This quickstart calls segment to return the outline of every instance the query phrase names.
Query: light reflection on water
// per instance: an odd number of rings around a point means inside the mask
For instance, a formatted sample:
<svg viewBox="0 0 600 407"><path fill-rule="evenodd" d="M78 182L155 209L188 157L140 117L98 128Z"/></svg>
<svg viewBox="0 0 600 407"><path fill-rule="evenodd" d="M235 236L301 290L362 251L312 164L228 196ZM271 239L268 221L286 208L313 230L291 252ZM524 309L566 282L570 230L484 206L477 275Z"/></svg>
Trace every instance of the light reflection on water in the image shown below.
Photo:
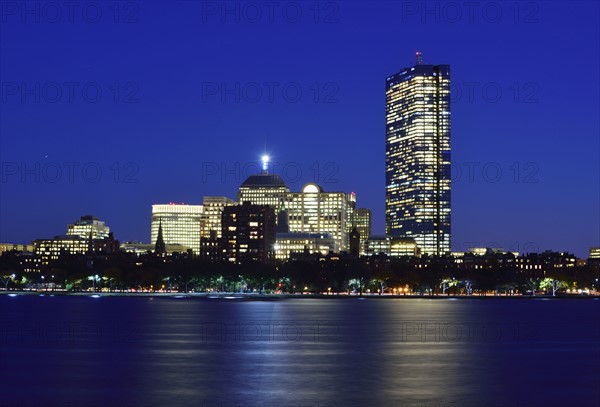
<svg viewBox="0 0 600 407"><path fill-rule="evenodd" d="M100 302L78 297L46 297L20 296L14 299L0 296L1 344L0 384L7 405L34 406L75 406L73 399L86 406L274 406L396 406L400 407L447 406L510 406L598 405L600 374L600 303L581 300L536 301L520 300L336 299L292 299L280 301L246 301L230 299L104 298Z"/></svg>

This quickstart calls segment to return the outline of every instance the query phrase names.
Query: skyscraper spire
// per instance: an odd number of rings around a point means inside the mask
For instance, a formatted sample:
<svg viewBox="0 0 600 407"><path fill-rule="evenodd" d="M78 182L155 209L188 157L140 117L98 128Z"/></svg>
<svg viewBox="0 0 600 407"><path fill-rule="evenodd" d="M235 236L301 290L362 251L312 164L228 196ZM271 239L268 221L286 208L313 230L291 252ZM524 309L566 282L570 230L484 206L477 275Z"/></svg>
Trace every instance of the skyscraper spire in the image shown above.
<svg viewBox="0 0 600 407"><path fill-rule="evenodd" d="M157 238L155 245L155 254L162 254L166 253L166 247L165 243L163 239L162 225L162 221L160 218L159 222L159 226Z"/></svg>

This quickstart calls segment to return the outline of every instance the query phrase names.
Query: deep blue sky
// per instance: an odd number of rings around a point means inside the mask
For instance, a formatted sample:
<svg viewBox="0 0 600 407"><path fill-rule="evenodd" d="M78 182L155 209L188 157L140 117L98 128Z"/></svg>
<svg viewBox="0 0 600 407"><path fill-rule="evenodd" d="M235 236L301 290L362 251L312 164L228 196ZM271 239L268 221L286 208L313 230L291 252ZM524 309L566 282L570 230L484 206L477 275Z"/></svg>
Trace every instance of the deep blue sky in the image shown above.
<svg viewBox="0 0 600 407"><path fill-rule="evenodd" d="M415 50L422 50L425 63L450 64L453 84L452 125L453 184L452 189L452 249L494 245L517 251L566 250L586 258L588 247L600 245L599 10L598 2L480 2L471 10L461 2L278 2L271 16L268 2L226 3L232 12L220 15L222 2L151 2L135 3L82 2L72 10L28 2L29 14L21 14L19 2L2 3L0 26L0 77L1 81L0 156L2 173L0 203L0 242L23 242L64 233L68 224L84 214L93 214L106 221L118 239L149 241L151 204L169 202L201 203L203 195L235 196L249 163L258 160L265 146L294 190L315 179L327 190L356 191L358 204L374 210L374 234L384 231L385 77L413 64ZM220 175L225 168L234 171L238 164L240 172ZM92 104L96 89L103 91L98 101ZM303 94L293 103L298 88ZM222 93L223 85L234 93Z"/></svg>

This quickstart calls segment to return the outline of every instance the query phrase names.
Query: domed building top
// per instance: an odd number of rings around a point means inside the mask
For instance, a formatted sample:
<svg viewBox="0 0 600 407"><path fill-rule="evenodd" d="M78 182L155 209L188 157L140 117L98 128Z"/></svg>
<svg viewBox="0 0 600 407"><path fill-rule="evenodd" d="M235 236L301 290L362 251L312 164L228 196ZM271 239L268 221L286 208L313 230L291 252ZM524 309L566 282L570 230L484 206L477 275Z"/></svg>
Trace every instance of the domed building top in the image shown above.
<svg viewBox="0 0 600 407"><path fill-rule="evenodd" d="M305 193L321 193L325 191L318 185L314 183L307 183L303 188L302 192Z"/></svg>
<svg viewBox="0 0 600 407"><path fill-rule="evenodd" d="M281 187L289 189L280 175L276 174L266 174L257 174L249 176L241 185L241 188L254 188L259 187L276 188Z"/></svg>

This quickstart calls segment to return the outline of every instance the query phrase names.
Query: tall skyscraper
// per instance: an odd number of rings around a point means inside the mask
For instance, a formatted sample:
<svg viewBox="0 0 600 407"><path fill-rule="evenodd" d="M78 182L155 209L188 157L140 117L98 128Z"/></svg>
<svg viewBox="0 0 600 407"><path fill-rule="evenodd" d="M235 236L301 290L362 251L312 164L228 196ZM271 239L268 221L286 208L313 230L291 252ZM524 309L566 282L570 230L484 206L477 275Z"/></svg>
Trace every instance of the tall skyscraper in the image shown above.
<svg viewBox="0 0 600 407"><path fill-rule="evenodd" d="M386 235L413 238L423 253L439 255L450 252L450 71L449 65L428 65L422 63L421 53L417 51L417 64L411 68L405 68L386 79Z"/></svg>
<svg viewBox="0 0 600 407"><path fill-rule="evenodd" d="M177 244L181 245L187 249L192 249L194 253L198 255L200 251L201 218L203 210L202 205L197 205L175 204L171 203L169 204L162 204L152 205L151 238L151 243L155 245L158 238L159 227L161 226L164 242L167 246Z"/></svg>

